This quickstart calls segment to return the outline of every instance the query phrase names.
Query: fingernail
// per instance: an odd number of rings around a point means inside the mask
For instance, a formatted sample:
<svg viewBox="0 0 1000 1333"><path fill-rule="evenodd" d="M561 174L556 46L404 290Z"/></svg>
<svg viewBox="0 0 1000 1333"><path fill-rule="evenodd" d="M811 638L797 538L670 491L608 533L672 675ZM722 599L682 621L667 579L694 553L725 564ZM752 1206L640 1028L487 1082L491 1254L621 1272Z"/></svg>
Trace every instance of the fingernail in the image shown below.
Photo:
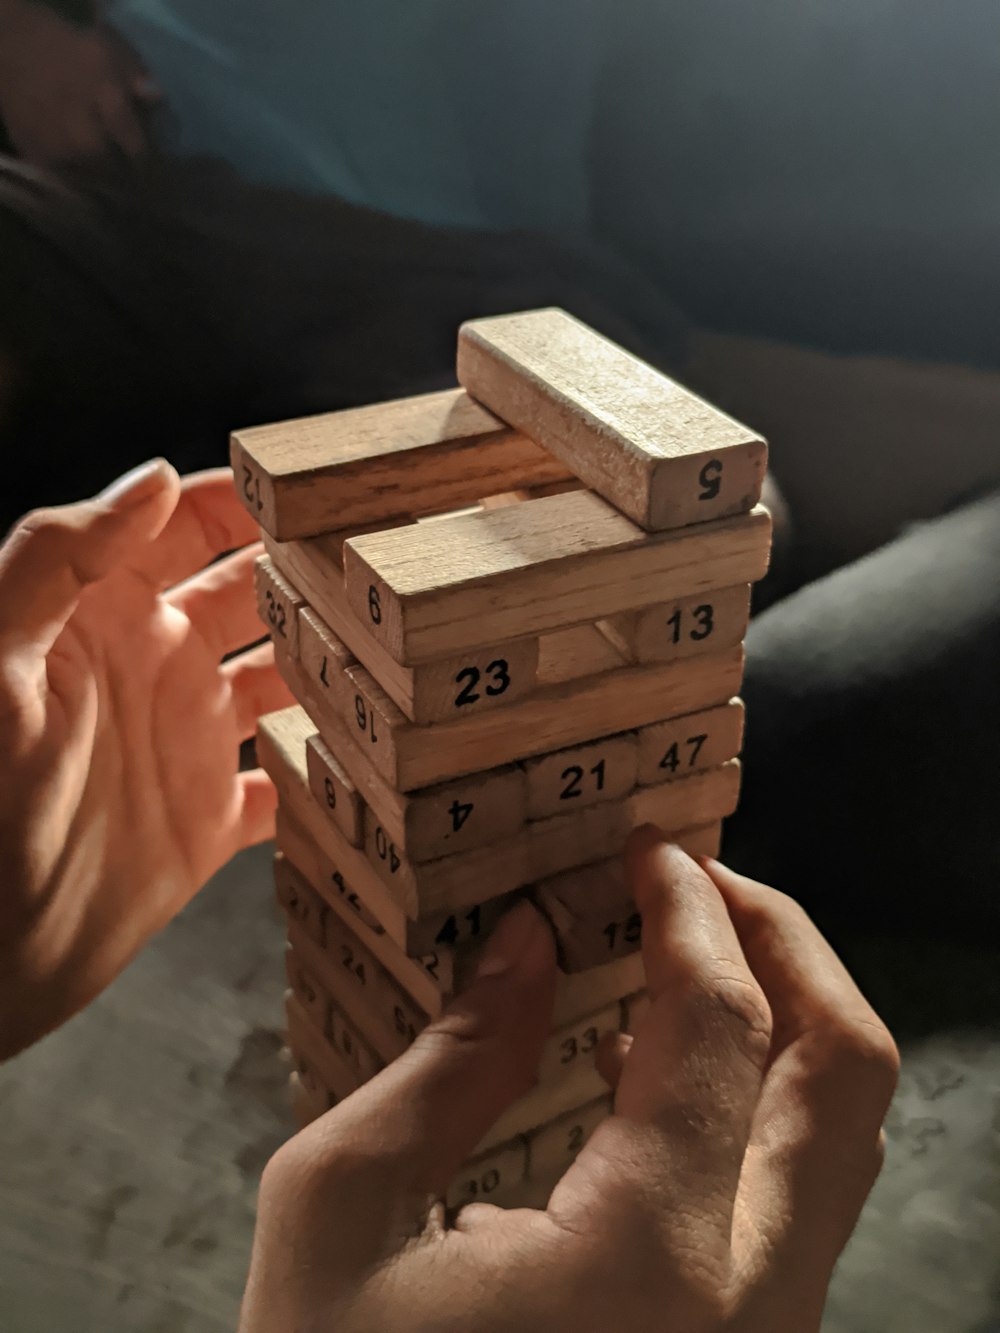
<svg viewBox="0 0 1000 1333"><path fill-rule="evenodd" d="M510 972L528 970L554 951L554 943L547 923L531 902L524 900L517 904L501 920L484 948L475 975L476 981L488 977L497 977Z"/></svg>
<svg viewBox="0 0 1000 1333"><path fill-rule="evenodd" d="M124 508L144 501L160 489L169 472L170 466L164 458L154 458L132 469L121 476L100 492L97 498L103 504L116 508Z"/></svg>

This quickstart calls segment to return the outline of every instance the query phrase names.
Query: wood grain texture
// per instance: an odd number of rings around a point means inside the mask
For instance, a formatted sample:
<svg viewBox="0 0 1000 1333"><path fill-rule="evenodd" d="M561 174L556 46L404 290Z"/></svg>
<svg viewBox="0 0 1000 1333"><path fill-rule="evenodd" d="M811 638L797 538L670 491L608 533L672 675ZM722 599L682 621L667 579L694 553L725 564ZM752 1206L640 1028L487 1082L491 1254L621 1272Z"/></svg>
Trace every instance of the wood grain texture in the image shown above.
<svg viewBox="0 0 1000 1333"><path fill-rule="evenodd" d="M628 613L599 622L599 628L630 662L670 661L723 649L743 641L749 623L751 585L738 585L734 587L696 594L638 612Z"/></svg>
<svg viewBox="0 0 1000 1333"><path fill-rule="evenodd" d="M653 787L638 788L626 798L575 812L527 823L524 832L496 844L417 865L397 853L383 856L374 850L370 863L409 915L418 916L441 910L467 907L515 890L557 873L619 853L631 829L649 821L670 834L716 822L736 809L740 782L740 761L731 759L727 764Z"/></svg>
<svg viewBox="0 0 1000 1333"><path fill-rule="evenodd" d="M336 1103L344 1100L361 1085L361 1081L351 1068L324 1038L322 1034L311 1021L297 998L289 992L285 1000L286 1029L288 1044L296 1064L299 1075L312 1092L313 1079L317 1078L322 1088L330 1094Z"/></svg>
<svg viewBox="0 0 1000 1333"><path fill-rule="evenodd" d="M290 945L286 945L285 954L285 964L286 976L289 986L309 1018L324 1034L328 1034L329 1026L331 1001L328 993L312 974Z"/></svg>
<svg viewBox="0 0 1000 1333"><path fill-rule="evenodd" d="M289 866L285 858L279 854L274 859L274 882L278 904L290 919L296 921L300 928L322 948L325 938L325 918L330 909L320 894Z"/></svg>
<svg viewBox="0 0 1000 1333"><path fill-rule="evenodd" d="M725 702L738 692L742 680L743 650L741 646L678 663L640 665L543 688L505 710L426 727L413 726L371 675L358 667L346 672L354 691L337 723L363 748L374 767L391 786L407 792L615 733L622 732ZM321 718L317 730L326 734Z"/></svg>
<svg viewBox="0 0 1000 1333"><path fill-rule="evenodd" d="M528 1166L527 1141L522 1137L518 1137L467 1161L446 1191L446 1203L449 1208L456 1209L475 1202L492 1203L503 1197L514 1187L521 1185L527 1176Z"/></svg>
<svg viewBox="0 0 1000 1333"><path fill-rule="evenodd" d="M527 784L527 813L529 819L535 820L586 808L603 802L619 800L632 791L636 784L637 760L637 736L635 732L625 732L521 761Z"/></svg>
<svg viewBox="0 0 1000 1333"><path fill-rule="evenodd" d="M554 631L540 636L539 641L540 652L537 679L538 687L557 685L589 676L600 675L630 664L628 657L603 633L600 625L585 624Z"/></svg>
<svg viewBox="0 0 1000 1333"><path fill-rule="evenodd" d="M768 568L771 516L760 506L746 514L672 532L648 534L590 491L580 491L461 517L351 539L344 548L344 573L348 604L356 617L398 662L411 666L516 638L601 619L707 590L760 580Z"/></svg>
<svg viewBox="0 0 1000 1333"><path fill-rule="evenodd" d="M268 533L282 540L474 503L481 495L562 480L570 470L527 438L515 433L459 389L236 431L232 436L230 452L238 492L249 511Z"/></svg>
<svg viewBox="0 0 1000 1333"><path fill-rule="evenodd" d="M607 1085L592 1065L580 1064L555 1081L537 1085L505 1110L477 1146L476 1150L478 1154L537 1128L575 1108L598 1098L607 1093Z"/></svg>
<svg viewBox="0 0 1000 1333"><path fill-rule="evenodd" d="M307 767L311 791L318 805L337 826L352 846L362 846L364 839L364 803L351 779L336 757L318 735L311 735L306 742Z"/></svg>
<svg viewBox="0 0 1000 1333"><path fill-rule="evenodd" d="M332 918L330 924L334 928L323 950L289 922L289 940L297 956L363 1036L382 1061L388 1063L406 1050L429 1020L429 1016L423 1012L339 919Z"/></svg>
<svg viewBox="0 0 1000 1333"><path fill-rule="evenodd" d="M745 710L742 700L734 698L717 707L698 711L653 724L639 730L637 776L640 785L652 785L724 763L740 754L744 737Z"/></svg>
<svg viewBox="0 0 1000 1333"><path fill-rule="evenodd" d="M642 989L645 985L645 975L641 954L635 954L592 969L584 973L570 974L560 971L557 982L553 1021L555 1027L564 1025L583 1015L593 1012Z"/></svg>
<svg viewBox="0 0 1000 1333"><path fill-rule="evenodd" d="M482 403L563 460L572 471L641 526L655 532L745 511L758 502L767 462L767 446L758 435L559 309L548 309L471 321L460 328L457 369L459 382Z"/></svg>
<svg viewBox="0 0 1000 1333"><path fill-rule="evenodd" d="M278 713L261 720L258 745L259 759L278 789L277 835L279 846L329 906L362 935L367 945L429 1012L438 1010L442 994L451 994L453 954L481 942L513 901L509 895L459 910L446 905L411 920L396 896L390 891L364 853L351 846L338 828L327 821L310 793L297 746L282 744L282 735L291 730Z"/></svg>
<svg viewBox="0 0 1000 1333"><path fill-rule="evenodd" d="M487 935L508 904L504 902L486 904L474 914L461 914L455 922L452 913L440 913L436 918L411 923L400 911L391 933L376 921L330 858L283 806L277 816L278 845L304 879L324 891L332 906L382 964L429 1015L436 1016L454 993L475 945Z"/></svg>
<svg viewBox="0 0 1000 1333"><path fill-rule="evenodd" d="M593 1065L597 1046L607 1034L621 1031L622 1011L620 1002L613 1002L600 1010L578 1017L554 1030L544 1046L539 1066L538 1081L543 1083L561 1078L567 1071L580 1065Z"/></svg>
<svg viewBox="0 0 1000 1333"><path fill-rule="evenodd" d="M365 621L359 621L347 604L342 576L330 556L328 539L321 537L310 541L281 543L264 538L269 559L309 605L300 612L302 649L308 673L323 694L335 693L337 686L328 682L334 666L359 661L373 673L405 716L419 725L504 707L531 692L536 683L539 651L537 640L526 635L411 668L400 665L369 632ZM475 672L479 679L472 683L468 672Z"/></svg>
<svg viewBox="0 0 1000 1333"><path fill-rule="evenodd" d="M439 1012L443 997L452 994L452 949L422 945L445 929L452 944L465 943L468 937L488 928L492 918L487 908L470 920L467 914L449 931L452 910L443 911L417 929L411 926L403 909L362 852L351 846L338 828L325 818L309 791L307 775L297 744L282 743L297 722L287 723L279 712L261 720L258 738L258 758L278 790L277 834L279 847L288 853L288 859L338 916L361 936L366 945L428 1012Z"/></svg>
<svg viewBox="0 0 1000 1333"><path fill-rule="evenodd" d="M297 665L301 667L304 678L320 697L329 697L334 707L341 706L347 689L343 674L345 667L357 665L357 658L308 605L303 605L299 612L299 655Z"/></svg>
<svg viewBox="0 0 1000 1333"><path fill-rule="evenodd" d="M379 774L363 745L356 745L342 715L332 714L299 667L279 655L276 660L287 683L318 729L321 725L327 740L318 742L334 754L367 808L367 823L378 822L392 841L411 861L426 861L488 844L522 829L527 817L526 779L522 770L514 764L496 768L407 794L397 791ZM319 791L310 766L310 781L314 796L321 804L326 798L325 787ZM358 722L353 705L345 716ZM364 819L361 840L355 846L364 844ZM307 756L313 741L307 742ZM362 740L370 738L367 729Z"/></svg>
<svg viewBox="0 0 1000 1333"><path fill-rule="evenodd" d="M321 897L330 910L335 910L356 929L369 946L377 951L377 941L384 937L401 947L398 940L405 938L406 920L405 914L381 881L363 883L364 890L371 889L364 897L353 888L335 862L320 845L317 835L322 836L322 823L299 797L287 799L287 787L281 791L276 818L276 841L279 850Z"/></svg>
<svg viewBox="0 0 1000 1333"><path fill-rule="evenodd" d="M347 1015L338 1007L317 977L290 943L285 952L286 973L290 987L306 1014L354 1073L360 1083L366 1082L384 1068L385 1064Z"/></svg>
<svg viewBox="0 0 1000 1333"><path fill-rule="evenodd" d="M293 659L297 659L299 654L299 629L298 614L305 600L292 584L278 571L266 556L262 556L255 563L255 584L258 612L266 630L274 641L277 648L283 651Z"/></svg>
<svg viewBox="0 0 1000 1333"><path fill-rule="evenodd" d="M641 948L641 917L625 883L622 857L618 856L541 880L535 887L534 897L555 931L560 968L569 973L581 972L635 952ZM710 825L671 832L671 840L693 856L718 854L721 825L717 820Z"/></svg>

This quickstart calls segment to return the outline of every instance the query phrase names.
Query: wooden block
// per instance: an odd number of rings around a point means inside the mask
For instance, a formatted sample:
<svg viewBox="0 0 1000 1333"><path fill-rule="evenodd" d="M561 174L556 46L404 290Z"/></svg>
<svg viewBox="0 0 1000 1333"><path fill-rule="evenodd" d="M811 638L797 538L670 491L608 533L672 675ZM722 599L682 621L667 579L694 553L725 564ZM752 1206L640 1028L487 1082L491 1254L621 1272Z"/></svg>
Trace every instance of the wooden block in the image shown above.
<svg viewBox="0 0 1000 1333"><path fill-rule="evenodd" d="M305 601L288 580L283 577L265 555L255 561L255 580L258 614L277 645L294 659L299 656L298 614Z"/></svg>
<svg viewBox="0 0 1000 1333"><path fill-rule="evenodd" d="M463 514L479 512L482 504L478 502L474 504L421 515L412 521L420 523L439 521L442 517L446 517L459 513ZM376 525L372 525L368 530L376 530ZM361 535L356 532L349 535Z"/></svg>
<svg viewBox="0 0 1000 1333"><path fill-rule="evenodd" d="M617 857L550 878L537 885L535 894L537 902L555 929L560 967L567 972L579 972L634 952L641 947L641 919L625 883L622 859Z"/></svg>
<svg viewBox="0 0 1000 1333"><path fill-rule="evenodd" d="M285 802L277 813L277 841L288 857L331 906L357 932L385 966L429 1013L438 1011L442 996L450 995L459 976L456 971L465 954L486 939L498 920L513 904L516 895L507 895L458 909L446 908L411 921L363 857L364 874L357 874L357 864L352 864L350 882L337 868L337 860L343 861L346 842L338 845L339 831L315 827L309 832Z"/></svg>
<svg viewBox="0 0 1000 1333"><path fill-rule="evenodd" d="M554 1176L561 1177L572 1164L596 1128L611 1112L613 1099L609 1093L563 1115L527 1134L530 1179L546 1180Z"/></svg>
<svg viewBox="0 0 1000 1333"><path fill-rule="evenodd" d="M258 723L257 759L274 783L286 812L335 863L330 880L307 876L328 903L335 906L343 899L370 926L388 931L395 922L402 919L401 909L371 869L366 857L349 843L339 829L328 820L312 795L309 784L304 737L314 734L314 725L301 707L295 706L262 717Z"/></svg>
<svg viewBox="0 0 1000 1333"><path fill-rule="evenodd" d="M311 735L306 742L306 756L310 787L315 800L341 831L352 846L362 846L364 838L364 803L350 778L319 735Z"/></svg>
<svg viewBox="0 0 1000 1333"><path fill-rule="evenodd" d="M480 502L480 509L500 508L532 499L583 489L585 484L576 476L569 476L562 480L531 487L526 487L485 497Z"/></svg>
<svg viewBox="0 0 1000 1333"><path fill-rule="evenodd" d="M740 754L743 741L745 710L741 699L735 698L720 706L659 722L639 730L637 780L641 786L652 785L724 763Z"/></svg>
<svg viewBox="0 0 1000 1333"><path fill-rule="evenodd" d="M362 1084L384 1068L384 1063L346 1015L333 1001L327 991L290 944L285 953L286 972L292 992L299 1001L304 1011L353 1070Z"/></svg>
<svg viewBox="0 0 1000 1333"><path fill-rule="evenodd" d="M563 460L572 471L643 527L655 532L749 510L759 499L767 462L767 446L758 435L564 312L550 309L471 321L460 328L457 372L460 383L478 400Z"/></svg>
<svg viewBox="0 0 1000 1333"><path fill-rule="evenodd" d="M460 390L445 391L238 431L231 436L231 456L238 492L249 511L268 533L285 540L394 517L447 509L476 502L482 494L555 481L570 475L566 467L529 440L517 435Z"/></svg>
<svg viewBox="0 0 1000 1333"><path fill-rule="evenodd" d="M357 665L357 658L308 605L303 605L299 612L299 664L304 679L320 698L329 698L332 708L340 709L348 687L343 674L345 667Z"/></svg>
<svg viewBox="0 0 1000 1333"><path fill-rule="evenodd" d="M422 726L437 722L448 722L508 706L532 692L537 680L540 641L536 638L523 638L470 651L460 656L427 663L408 669L401 700L387 687L385 691L411 724ZM378 678L390 686L397 680L397 673L391 671ZM345 667L349 694L352 667Z"/></svg>
<svg viewBox="0 0 1000 1333"><path fill-rule="evenodd" d="M344 1100L359 1087L360 1083L354 1071L325 1039L320 1031L310 1020L296 997L290 993L285 998L286 1025L288 1041L299 1076L308 1087L315 1083L330 1094L335 1102Z"/></svg>
<svg viewBox="0 0 1000 1333"><path fill-rule="evenodd" d="M527 816L533 820L584 808L604 802L618 800L627 795L636 785L637 757L637 737L635 732L627 732L567 748L522 762L527 782Z"/></svg>
<svg viewBox="0 0 1000 1333"><path fill-rule="evenodd" d="M343 719L352 713L334 714L318 697L295 664L280 657L276 661L290 688L325 734L325 745L333 753L386 835L413 861L429 860L492 842L520 830L526 821L526 779L517 766L506 766L423 789L408 795L395 790L378 772L365 750L354 742ZM310 782L317 801L321 797L310 765ZM370 739L367 714L361 712L366 722L366 739Z"/></svg>
<svg viewBox="0 0 1000 1333"><path fill-rule="evenodd" d="M329 1040L355 1072L363 1084L384 1068L385 1064L344 1012L335 1004L331 1003L328 1033Z"/></svg>
<svg viewBox="0 0 1000 1333"><path fill-rule="evenodd" d="M377 828L380 824L404 856L418 864L487 845L519 833L526 823L526 785L523 774L512 765L424 789L409 796L396 793L394 810L386 801L378 812L374 806L369 807L366 843L371 856L370 837L378 841ZM390 814L390 820L383 820L382 813Z"/></svg>
<svg viewBox="0 0 1000 1333"><path fill-rule="evenodd" d="M325 937L325 919L329 909L322 897L290 867L284 857L279 855L274 858L274 877L277 900L289 918L293 920L322 948Z"/></svg>
<svg viewBox="0 0 1000 1333"><path fill-rule="evenodd" d="M641 948L642 920L624 880L623 860L620 856L562 873L540 881L533 896L556 932L560 967L567 973L581 972L635 952ZM692 855L712 855L718 844L718 823L704 827L685 830L673 834L673 840Z"/></svg>
<svg viewBox="0 0 1000 1333"><path fill-rule="evenodd" d="M474 1202L492 1202L501 1197L512 1187L520 1184L526 1179L528 1164L527 1142L522 1138L516 1139L469 1160L447 1190L446 1201L448 1207L455 1209Z"/></svg>
<svg viewBox="0 0 1000 1333"><path fill-rule="evenodd" d="M310 820L320 823L319 814L311 806L305 819L305 810L283 798L276 815L276 839L280 853L290 861L300 877L313 886L329 909L336 911L369 943L383 937L393 938L405 931L405 915L380 883L378 887L380 896L366 895L365 899L349 884L333 860L322 849L309 826ZM378 913L366 904L373 901L377 905Z"/></svg>
<svg viewBox="0 0 1000 1333"><path fill-rule="evenodd" d="M375 531L384 531L393 528L412 525L415 521L427 521L423 519L416 519L406 516L399 516L389 519L384 519L376 522L328 531L324 531L321 535L326 539L326 548L333 559L337 561L342 571L343 565L343 545L349 538L362 535Z"/></svg>
<svg viewBox="0 0 1000 1333"><path fill-rule="evenodd" d="M597 625L587 624L554 631L539 637L540 652L537 682L539 686L551 686L616 670L630 664L626 656Z"/></svg>
<svg viewBox="0 0 1000 1333"><path fill-rule="evenodd" d="M289 851L290 858L329 905L359 933L404 986L431 1012L431 993L451 989L454 953L483 938L514 901L509 897L480 905L444 906L409 920L403 905L391 894L366 856L349 844L339 829L326 820L310 792L299 746L287 743L298 724L283 717L285 712L303 712L294 708L261 718L258 734L258 760L278 789L281 803L277 816L279 846ZM388 949L390 940L399 948Z"/></svg>
<svg viewBox="0 0 1000 1333"><path fill-rule="evenodd" d="M531 692L536 682L539 651L537 640L528 636L482 646L474 652L445 657L413 668L398 664L354 615L347 603L342 577L326 537L303 542L278 543L264 539L271 561L306 597L313 620L325 630L325 635L307 637L309 676L322 696L336 692L337 685L327 681L336 662L349 666L354 657L376 676L405 717L420 725L502 708Z"/></svg>
<svg viewBox="0 0 1000 1333"><path fill-rule="evenodd" d="M437 1014L454 991L456 982L456 950L440 945L415 958L408 955L381 925L371 926L368 912L357 912L358 900L350 885L316 843L285 810L278 808L278 843L300 877L327 894L330 908L359 938L382 965L428 1014ZM407 921L400 915L404 937Z"/></svg>
<svg viewBox="0 0 1000 1333"><path fill-rule="evenodd" d="M408 1048L429 1019L359 940L336 918L330 918L334 930L325 950L321 950L290 922L288 932L294 951L341 1012L346 1015L382 1061L388 1063Z"/></svg>
<svg viewBox="0 0 1000 1333"><path fill-rule="evenodd" d="M485 901L573 867L586 864L621 849L630 830L643 823L654 823L667 832L708 824L730 814L737 805L740 777L739 760L654 787L638 788L627 798L527 824L523 833L486 847L421 864L411 863L393 847L384 856L374 848L371 863L409 915L417 916Z"/></svg>
<svg viewBox="0 0 1000 1333"><path fill-rule="evenodd" d="M539 1072L539 1084L560 1078L570 1069L582 1064L589 1066L593 1064L596 1048L606 1033L620 1031L622 1020L621 1003L615 1002L598 1011L575 1019L570 1023L555 1030L549 1038L543 1050Z"/></svg>
<svg viewBox="0 0 1000 1333"><path fill-rule="evenodd" d="M580 1063L567 1071L561 1079L536 1086L505 1110L477 1146L476 1156L550 1121L574 1108L607 1094L607 1085L593 1066Z"/></svg>
<svg viewBox="0 0 1000 1333"><path fill-rule="evenodd" d="M648 534L591 492L580 491L424 525L352 538L344 548L344 574L348 603L354 613L396 660L409 666L474 650L489 644L608 617L703 591L756 581L767 571L771 518L760 505L750 513L674 532Z"/></svg>
<svg viewBox="0 0 1000 1333"><path fill-rule="evenodd" d="M354 688L346 720L349 733L385 780L400 791L410 791L613 734L725 702L739 691L743 670L743 646L677 663L644 665L544 688L503 711L420 728L410 723L367 671L353 667L346 673ZM316 717L318 730L329 739L323 717Z"/></svg>
<svg viewBox="0 0 1000 1333"><path fill-rule="evenodd" d="M634 1035L638 1026L647 1015L651 1007L651 1001L647 991L643 990L622 1000L623 1016L622 1031Z"/></svg>
<svg viewBox="0 0 1000 1333"><path fill-rule="evenodd" d="M750 611L750 584L741 584L734 587L678 599L670 603L602 621L599 627L630 662L670 661L728 647L742 641L748 628Z"/></svg>
<svg viewBox="0 0 1000 1333"><path fill-rule="evenodd" d="M289 986L305 1013L319 1030L328 1036L330 1025L330 1014L332 1002L328 992L310 971L302 959L290 946L286 945L285 954L285 970Z"/></svg>
<svg viewBox="0 0 1000 1333"><path fill-rule="evenodd" d="M579 1017L643 989L645 985L645 973L641 954L637 953L582 973L570 974L559 972L553 1018L554 1027L563 1026Z"/></svg>

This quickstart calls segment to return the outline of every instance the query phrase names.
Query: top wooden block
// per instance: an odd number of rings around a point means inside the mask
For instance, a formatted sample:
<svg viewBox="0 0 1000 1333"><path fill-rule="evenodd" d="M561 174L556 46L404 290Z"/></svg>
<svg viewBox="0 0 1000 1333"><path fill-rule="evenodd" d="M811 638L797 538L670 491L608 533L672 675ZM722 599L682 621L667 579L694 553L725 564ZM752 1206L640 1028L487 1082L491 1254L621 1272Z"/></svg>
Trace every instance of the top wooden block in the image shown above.
<svg viewBox="0 0 1000 1333"><path fill-rule="evenodd" d="M447 391L238 431L231 436L231 457L238 492L252 515L270 535L281 541L388 521L403 515L416 515L474 504L487 494L563 481L570 475L567 467L528 439L516 433L460 390Z"/></svg>
<svg viewBox="0 0 1000 1333"><path fill-rule="evenodd" d="M457 373L460 383L480 402L563 461L594 490L648 531L659 531L741 513L758 502L767 462L767 445L758 435L562 311L550 309L471 321L459 333Z"/></svg>

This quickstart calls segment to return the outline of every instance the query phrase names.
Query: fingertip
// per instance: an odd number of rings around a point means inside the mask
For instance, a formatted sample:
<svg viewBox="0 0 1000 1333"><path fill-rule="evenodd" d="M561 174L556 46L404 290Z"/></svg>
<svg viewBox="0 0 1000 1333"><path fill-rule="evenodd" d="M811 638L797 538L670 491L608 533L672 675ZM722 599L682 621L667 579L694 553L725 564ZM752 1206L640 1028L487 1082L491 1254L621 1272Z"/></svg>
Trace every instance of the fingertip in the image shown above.
<svg viewBox="0 0 1000 1333"><path fill-rule="evenodd" d="M738 896L743 900L755 890L763 890L767 887L738 873L715 857L705 855L696 857L698 864L727 902L731 902Z"/></svg>
<svg viewBox="0 0 1000 1333"><path fill-rule="evenodd" d="M642 913L653 900L661 898L665 890L675 889L682 875L695 868L696 862L686 852L658 827L650 824L638 827L630 836L626 848L626 870L630 887L637 906Z"/></svg>
<svg viewBox="0 0 1000 1333"><path fill-rule="evenodd" d="M475 981L515 973L521 977L554 971L556 963L555 939L549 922L530 899L522 899L510 909L497 925L484 948L477 967Z"/></svg>
<svg viewBox="0 0 1000 1333"><path fill-rule="evenodd" d="M608 1032L603 1035L598 1044L595 1054L595 1066L598 1073L613 1091L617 1088L626 1059L632 1047L634 1038L631 1034L618 1032L614 1033Z"/></svg>
<svg viewBox="0 0 1000 1333"><path fill-rule="evenodd" d="M109 509L123 511L146 504L165 493L180 490L180 479L172 465L164 457L155 457L131 469L106 486L95 498L100 503Z"/></svg>

